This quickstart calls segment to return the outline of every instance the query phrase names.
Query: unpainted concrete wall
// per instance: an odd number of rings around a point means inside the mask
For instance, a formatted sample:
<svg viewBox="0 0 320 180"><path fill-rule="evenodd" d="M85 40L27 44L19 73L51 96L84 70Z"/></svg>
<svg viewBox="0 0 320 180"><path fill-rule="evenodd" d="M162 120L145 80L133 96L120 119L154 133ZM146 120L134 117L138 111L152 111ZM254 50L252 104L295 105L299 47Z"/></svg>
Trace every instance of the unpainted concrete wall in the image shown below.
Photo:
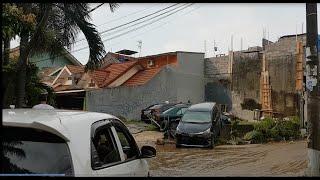
<svg viewBox="0 0 320 180"><path fill-rule="evenodd" d="M234 52L234 58L232 72L232 91L235 92L241 96L241 97L246 98L254 99L256 102L260 102L260 75L262 67L261 56L258 52L246 53L238 52ZM237 102L238 104L241 102Z"/></svg>
<svg viewBox="0 0 320 180"><path fill-rule="evenodd" d="M152 104L166 101L173 102L186 102L189 100L193 103L204 102L204 53L181 52L177 52L178 62L178 66L172 66L164 67L157 75L144 85L132 87L121 86L114 88L101 89L88 92L86 97L87 103L87 109L90 111L109 113L118 116L122 116L131 119L140 119L141 110Z"/></svg>
<svg viewBox="0 0 320 180"><path fill-rule="evenodd" d="M272 104L274 112L279 112L286 116L298 115L298 109L299 111L298 95L295 89L296 67L296 59L297 61L296 52L296 39L295 36L281 38L276 42L272 44L267 45L265 49L266 59L268 66L269 73L270 77L270 81L272 88ZM306 35L301 35L296 38L304 43L303 44L304 46L306 43Z"/></svg>
<svg viewBox="0 0 320 180"><path fill-rule="evenodd" d="M199 103L204 102L205 81L204 76L204 53L179 52L177 52L178 65L175 69L175 74L173 78L175 78L176 85L177 89L177 102L186 102L189 100L193 103Z"/></svg>
<svg viewBox="0 0 320 180"><path fill-rule="evenodd" d="M229 60L229 56L221 56L219 57L206 58L205 61L205 77L211 79L211 80L230 79L231 74L228 74Z"/></svg>
<svg viewBox="0 0 320 180"><path fill-rule="evenodd" d="M169 68L164 68L152 79L147 83L145 85L133 87L121 86L114 88L109 88L97 90L89 91L86 96L87 107L88 111L91 111L107 113L117 116L122 116L131 119L140 119L141 110L152 104L166 101L167 100L170 102L177 102L177 97L176 84L173 78L174 74L173 70Z"/></svg>
<svg viewBox="0 0 320 180"><path fill-rule="evenodd" d="M186 73L194 75L198 75L202 77L204 76L204 53L200 53L184 52L177 52L178 63L178 67L176 68L177 72L182 73Z"/></svg>
<svg viewBox="0 0 320 180"><path fill-rule="evenodd" d="M219 82L208 82L205 87L205 101L208 101L215 102L218 104L224 104L228 106L227 109L227 111L231 111L232 109L232 100L230 88L229 88L225 86Z"/></svg>
<svg viewBox="0 0 320 180"><path fill-rule="evenodd" d="M208 58L205 61L205 76L207 80L205 92L205 99L208 101L212 101L216 102L220 104L228 104L228 110L232 112L236 116L242 119L253 120L254 116L254 112L247 110L243 110L241 106L245 98L254 99L258 103L260 103L260 75L262 66L261 59L261 54L255 51L253 52L247 52L248 53L240 52L234 52L233 58L232 69L232 75L226 74L222 74L228 72L229 64L229 55L227 56ZM228 83L228 81L223 82L221 79L226 80L231 80L231 84ZM217 75L220 73L222 75Z"/></svg>
<svg viewBox="0 0 320 180"><path fill-rule="evenodd" d="M177 88L176 90L177 92L177 101L180 102L187 102L189 99L193 104L195 103L199 103L204 102L204 95L205 87L204 80L203 76L198 75L194 75L176 72L175 75L175 80Z"/></svg>

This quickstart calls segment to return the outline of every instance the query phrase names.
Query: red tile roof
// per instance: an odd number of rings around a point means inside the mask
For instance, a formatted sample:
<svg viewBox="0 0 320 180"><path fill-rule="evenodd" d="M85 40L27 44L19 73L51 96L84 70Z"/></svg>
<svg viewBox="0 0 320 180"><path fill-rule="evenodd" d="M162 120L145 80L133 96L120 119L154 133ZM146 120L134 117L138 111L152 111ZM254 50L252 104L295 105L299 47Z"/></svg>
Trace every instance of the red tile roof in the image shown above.
<svg viewBox="0 0 320 180"><path fill-rule="evenodd" d="M111 83L127 71L132 67L136 65L139 62L137 61L127 61L129 62L121 63L115 63L108 66L104 69L102 70L105 71L110 74L106 77L106 78L103 84L102 83L102 87L104 87L110 84Z"/></svg>
<svg viewBox="0 0 320 180"><path fill-rule="evenodd" d="M108 72L107 71L99 70L94 70L90 75L96 83L97 83L98 87L102 86L108 76Z"/></svg>
<svg viewBox="0 0 320 180"><path fill-rule="evenodd" d="M69 69L72 74L77 73L84 73L84 66L80 66L70 65L66 65L68 69Z"/></svg>
<svg viewBox="0 0 320 180"><path fill-rule="evenodd" d="M154 77L162 68L150 68L152 69L147 69L140 71L133 76L129 79L122 85L126 86L135 86L142 85L146 83Z"/></svg>

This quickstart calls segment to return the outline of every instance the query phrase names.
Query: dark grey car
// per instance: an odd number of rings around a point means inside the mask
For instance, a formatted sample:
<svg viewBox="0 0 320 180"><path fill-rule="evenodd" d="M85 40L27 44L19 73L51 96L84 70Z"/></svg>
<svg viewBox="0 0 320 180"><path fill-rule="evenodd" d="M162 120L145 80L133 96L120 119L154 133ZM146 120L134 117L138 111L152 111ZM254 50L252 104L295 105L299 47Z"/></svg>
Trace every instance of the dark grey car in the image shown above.
<svg viewBox="0 0 320 180"><path fill-rule="evenodd" d="M217 138L220 132L222 125L220 115L221 117L221 113L218 108L216 103L210 102L203 103L197 104L190 106L183 116L177 127L176 132L176 147L185 146L206 147L213 148L215 139Z"/></svg>

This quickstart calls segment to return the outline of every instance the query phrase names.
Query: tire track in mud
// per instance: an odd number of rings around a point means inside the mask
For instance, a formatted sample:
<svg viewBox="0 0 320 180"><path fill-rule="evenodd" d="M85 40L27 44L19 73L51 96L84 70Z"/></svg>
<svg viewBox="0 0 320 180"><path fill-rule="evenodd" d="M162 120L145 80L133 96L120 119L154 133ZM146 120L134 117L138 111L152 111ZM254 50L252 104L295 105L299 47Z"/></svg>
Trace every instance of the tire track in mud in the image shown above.
<svg viewBox="0 0 320 180"><path fill-rule="evenodd" d="M274 165L271 169L271 173L276 175L281 174L289 174L296 173L301 170L306 168L307 166L307 161L305 160L306 161L296 160L292 160L294 161L290 161L290 162L277 165Z"/></svg>
<svg viewBox="0 0 320 180"><path fill-rule="evenodd" d="M162 137L161 132L143 132L141 133L135 134L135 138L139 144L143 145L147 143L156 147L157 151L157 156L149 160L150 175L153 176L297 176L304 175L302 173L307 166L307 152L306 141L298 141L290 143L286 142L261 144L237 145L223 145L214 147L214 149L192 148L176 148L174 144L155 145L156 140Z"/></svg>
<svg viewBox="0 0 320 180"><path fill-rule="evenodd" d="M300 175L307 165L305 153L306 149L304 149L303 144L305 142L298 142L294 145L287 143L275 143L244 146L218 146L213 149L185 148L176 149L174 145L157 146L157 156L152 161L150 165L151 176L234 176L242 175L247 176L255 176ZM297 149L299 150L292 151L292 149Z"/></svg>
<svg viewBox="0 0 320 180"><path fill-rule="evenodd" d="M171 149L170 147L171 152L162 152L158 155L162 158L157 159L157 160L150 169L155 171L156 167L167 167L160 170L166 170L170 169L170 171L175 170L182 172L184 171L188 174L192 171L191 175L209 173L215 170L220 170L231 166L235 166L241 164L255 162L264 157L267 152L265 151L261 151L259 152L244 150L244 148L234 148L230 147L229 149L223 148L219 148L211 150L197 149L188 148L186 149Z"/></svg>

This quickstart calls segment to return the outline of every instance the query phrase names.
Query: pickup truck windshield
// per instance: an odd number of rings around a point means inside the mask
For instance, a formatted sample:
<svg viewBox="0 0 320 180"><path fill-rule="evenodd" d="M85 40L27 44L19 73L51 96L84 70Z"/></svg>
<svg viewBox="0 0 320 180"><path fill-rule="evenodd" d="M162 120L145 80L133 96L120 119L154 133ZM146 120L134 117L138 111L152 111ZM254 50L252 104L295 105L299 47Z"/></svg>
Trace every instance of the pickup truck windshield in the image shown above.
<svg viewBox="0 0 320 180"><path fill-rule="evenodd" d="M5 175L13 175L24 174L36 175L53 176L72 176L74 173L71 159L71 155L69 151L68 146L65 141L61 138L53 134L44 131L27 128L7 127L3 127L2 138L3 153L1 154L3 161L1 167L1 173Z"/></svg>

